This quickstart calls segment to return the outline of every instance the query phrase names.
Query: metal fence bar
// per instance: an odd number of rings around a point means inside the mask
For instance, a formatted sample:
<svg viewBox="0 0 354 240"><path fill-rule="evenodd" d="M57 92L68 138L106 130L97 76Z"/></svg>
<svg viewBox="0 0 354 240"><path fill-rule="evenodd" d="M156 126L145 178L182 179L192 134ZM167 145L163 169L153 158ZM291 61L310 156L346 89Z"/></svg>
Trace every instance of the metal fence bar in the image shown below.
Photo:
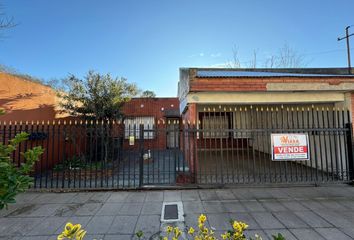
<svg viewBox="0 0 354 240"><path fill-rule="evenodd" d="M354 179L354 165L351 117L348 110L336 108L280 106L227 106L206 107L200 112L196 121L187 121L171 120L164 122L125 125L123 122L81 121L26 122L0 123L0 143L5 144L18 133L22 131L30 133L30 139L20 144L16 152L10 153L15 165L19 166L24 160L20 153L40 144L46 150L36 165L33 174L35 181L34 188L139 188L149 184L160 185L173 185L187 183L205 184L296 183L344 182ZM307 161L287 161L279 162L271 160L270 133L307 133L309 137L311 159ZM134 137L135 144L130 145L130 135Z"/></svg>

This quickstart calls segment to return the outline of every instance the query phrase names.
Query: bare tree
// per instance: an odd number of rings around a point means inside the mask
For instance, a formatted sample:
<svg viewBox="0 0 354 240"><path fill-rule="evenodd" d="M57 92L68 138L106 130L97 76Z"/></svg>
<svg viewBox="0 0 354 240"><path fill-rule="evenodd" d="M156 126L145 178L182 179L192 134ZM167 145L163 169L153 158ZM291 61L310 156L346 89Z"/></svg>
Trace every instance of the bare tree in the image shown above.
<svg viewBox="0 0 354 240"><path fill-rule="evenodd" d="M227 66L227 67L232 68L240 68L241 66L241 64L238 57L238 49L235 44L233 47L232 53L233 51L233 57L232 61L228 61Z"/></svg>
<svg viewBox="0 0 354 240"><path fill-rule="evenodd" d="M264 67L267 68L274 68L276 65L276 56L272 55L273 56L268 57L264 63Z"/></svg>
<svg viewBox="0 0 354 240"><path fill-rule="evenodd" d="M249 62L248 67L251 68L257 68L257 58L258 50L254 50L253 53L253 59L250 61Z"/></svg>
<svg viewBox="0 0 354 240"><path fill-rule="evenodd" d="M0 22L0 29L4 29L11 28L15 26L16 26L16 24L13 17L10 17L10 18L3 15L5 14L1 13L0 14L1 17Z"/></svg>
<svg viewBox="0 0 354 240"><path fill-rule="evenodd" d="M11 28L15 27L17 24L12 16L10 17L5 14L3 5L0 5L0 37L4 36L3 35L3 32L8 29Z"/></svg>
<svg viewBox="0 0 354 240"><path fill-rule="evenodd" d="M277 53L267 57L264 61L260 61L258 57L258 49L253 51L253 55L251 60L243 62L249 68L258 68L260 62L264 62L263 67L268 68L295 68L307 66L304 56L300 54L286 43L281 47L280 47ZM241 63L238 56L238 49L234 46L233 51L233 60L228 62L226 66L230 68L242 68Z"/></svg>
<svg viewBox="0 0 354 240"><path fill-rule="evenodd" d="M275 68L273 67L282 68L294 68L303 67L307 65L305 61L305 60L304 56L300 54L286 43L280 48L279 49L277 55L273 55L267 58L265 62L264 67L269 68Z"/></svg>
<svg viewBox="0 0 354 240"><path fill-rule="evenodd" d="M298 54L298 52L292 48L287 44L283 44L285 45L281 48L280 48L278 56L279 58L278 63L278 67L289 68L293 68L300 67L304 65L305 65L304 59L302 55Z"/></svg>

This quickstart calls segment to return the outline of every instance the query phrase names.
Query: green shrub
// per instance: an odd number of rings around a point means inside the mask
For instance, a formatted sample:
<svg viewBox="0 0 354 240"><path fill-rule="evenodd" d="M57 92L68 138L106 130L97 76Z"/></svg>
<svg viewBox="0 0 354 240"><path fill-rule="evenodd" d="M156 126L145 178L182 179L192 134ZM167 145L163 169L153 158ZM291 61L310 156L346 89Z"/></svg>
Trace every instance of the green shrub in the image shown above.
<svg viewBox="0 0 354 240"><path fill-rule="evenodd" d="M35 147L26 151L25 153L21 153L23 156L25 161L19 167L14 165L13 160L11 157L12 153L15 151L17 146L22 142L28 139L29 134L22 132L17 134L14 139L10 140L8 145L0 144L0 210L7 207L9 203L15 203L15 198L18 193L23 192L29 188L33 182L33 178L28 175L33 168L33 166L43 152L42 146Z"/></svg>

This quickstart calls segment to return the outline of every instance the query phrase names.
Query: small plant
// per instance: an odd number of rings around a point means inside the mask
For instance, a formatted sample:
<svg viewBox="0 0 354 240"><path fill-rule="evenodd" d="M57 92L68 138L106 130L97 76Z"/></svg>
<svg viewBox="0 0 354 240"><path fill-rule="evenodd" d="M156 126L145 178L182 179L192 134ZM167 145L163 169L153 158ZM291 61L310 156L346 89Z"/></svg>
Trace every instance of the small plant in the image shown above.
<svg viewBox="0 0 354 240"><path fill-rule="evenodd" d="M84 170L95 169L99 170L103 168L104 166L102 162L100 161L88 162L90 161L85 160L85 156L79 156L75 155L67 159L60 163L56 164L53 168L54 171L57 172L69 170Z"/></svg>
<svg viewBox="0 0 354 240"><path fill-rule="evenodd" d="M205 222L207 221L207 217L203 214L201 214L198 219L198 229L194 229L193 227L186 229L187 233L187 236L183 235L183 232L180 228L171 226L167 226L166 231L166 236L160 236L160 240L177 240L181 238L185 239L202 240L216 240L218 239L215 235L214 231L205 226ZM226 240L253 240L253 238L247 238L243 232L249 227L246 223L239 221L231 221L232 228L228 231L221 235L221 239ZM63 232L56 238L59 240L69 239L82 240L87 232L83 229L82 229L80 224L73 225L72 223L67 223L65 227ZM140 230L134 234L139 240L143 239L144 233ZM277 236L272 235L273 240L286 240L279 232ZM255 240L262 240L262 238L257 234L255 234Z"/></svg>
<svg viewBox="0 0 354 240"><path fill-rule="evenodd" d="M144 234L143 235L143 231L140 230L135 234L139 240L140 239L142 238Z"/></svg>
<svg viewBox="0 0 354 240"><path fill-rule="evenodd" d="M65 160L61 163L55 165L53 169L55 171L71 170L84 169L86 166L86 164L84 160L82 158L84 157L80 157L75 155Z"/></svg>
<svg viewBox="0 0 354 240"><path fill-rule="evenodd" d="M19 167L14 165L13 161L11 157L12 154L20 143L28 139L29 134L22 132L17 134L14 139L10 140L8 145L0 144L0 209L7 208L8 204L16 202L15 198L17 194L23 192L29 188L33 183L33 178L28 175L33 168L35 163L43 152L42 146L34 147L33 149L27 150L25 153L21 153L25 160Z"/></svg>
<svg viewBox="0 0 354 240"><path fill-rule="evenodd" d="M201 214L198 219L198 229L194 229L193 227L186 229L187 234L186 239L201 240L216 240L218 239L215 235L214 231L205 226L205 222L207 221L207 217L203 214ZM231 220L231 229L220 235L221 239L226 240L263 240L258 234L255 234L254 238L247 238L244 232L249 227L246 223L239 221ZM167 236L159 238L162 240L178 240L182 235L182 231L177 227L167 226L166 230ZM273 236L273 240L286 240L280 233L276 236ZM140 230L136 235L138 239L142 238L143 234Z"/></svg>
<svg viewBox="0 0 354 240"><path fill-rule="evenodd" d="M188 234L196 240L216 240L216 238L214 234L214 231L210 229L205 226L205 222L207 221L207 217L203 214L201 214L198 219L198 228L197 232L194 228L190 227L188 231ZM166 238L165 240L167 240ZM177 238L178 240L178 237Z"/></svg>
<svg viewBox="0 0 354 240"><path fill-rule="evenodd" d="M286 240L284 236L281 235L283 234L278 233L278 235L272 235L273 239L274 240Z"/></svg>
<svg viewBox="0 0 354 240"><path fill-rule="evenodd" d="M67 223L65 227L64 226L64 230L59 236L58 234L57 240L71 239L80 240L84 239L86 232L84 229L82 229L80 224L75 224L74 226L71 222Z"/></svg>
<svg viewBox="0 0 354 240"><path fill-rule="evenodd" d="M232 225L232 229L228 231L221 235L222 239L226 240L232 240L247 239L245 235L244 236L244 232L248 227L248 225L247 224L242 222L236 221L231 220L230 223ZM257 235L255 235L256 239L262 239Z"/></svg>
<svg viewBox="0 0 354 240"><path fill-rule="evenodd" d="M188 234L194 238L194 240L215 240L217 239L214 234L214 231L206 227L205 224L207 217L203 214L199 216L198 221L198 228L197 232L194 228L190 227L188 231ZM221 234L221 238L224 240L245 240L247 239L244 233L244 231L249 227L246 223L238 221L231 221L232 229L228 231L223 234ZM261 239L257 234L256 236L256 240Z"/></svg>

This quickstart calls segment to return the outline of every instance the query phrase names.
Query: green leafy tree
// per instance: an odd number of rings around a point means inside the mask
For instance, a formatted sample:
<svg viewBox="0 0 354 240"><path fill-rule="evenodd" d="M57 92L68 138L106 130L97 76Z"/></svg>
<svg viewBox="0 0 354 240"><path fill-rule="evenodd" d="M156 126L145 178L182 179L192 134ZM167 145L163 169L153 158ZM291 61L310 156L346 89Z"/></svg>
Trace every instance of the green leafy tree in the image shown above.
<svg viewBox="0 0 354 240"><path fill-rule="evenodd" d="M136 85L128 82L125 78L114 78L109 74L103 75L90 70L83 80L72 75L64 80L64 90L66 91L59 94L62 99L61 106L63 110L74 116L79 116L86 119L107 120L112 120L119 119L123 116L121 110L125 102L129 101L133 97L137 95L139 91Z"/></svg>
<svg viewBox="0 0 354 240"><path fill-rule="evenodd" d="M123 117L122 108L124 104L139 93L139 91L136 85L128 82L126 78L114 78L109 74L103 75L90 70L83 80L72 75L70 76L63 81L63 91L59 95L62 99L60 106L72 116L77 116L86 119L92 119L102 121L122 119ZM108 137L111 127L109 124L104 124L100 126L103 148L103 158L106 163L108 159L109 140Z"/></svg>
<svg viewBox="0 0 354 240"><path fill-rule="evenodd" d="M17 194L23 192L29 188L33 183L33 178L28 175L33 168L35 163L43 152L42 146L35 147L26 151L26 152L22 154L25 160L19 167L14 165L11 157L17 146L22 142L28 139L28 133L22 132L17 134L14 139L10 140L8 145L0 143L0 210L6 207L11 203L15 203L15 198ZM3 110L0 110L0 114L3 114Z"/></svg>
<svg viewBox="0 0 354 240"><path fill-rule="evenodd" d="M148 90L146 90L142 92L141 97L146 98L155 98L156 96L155 92Z"/></svg>

